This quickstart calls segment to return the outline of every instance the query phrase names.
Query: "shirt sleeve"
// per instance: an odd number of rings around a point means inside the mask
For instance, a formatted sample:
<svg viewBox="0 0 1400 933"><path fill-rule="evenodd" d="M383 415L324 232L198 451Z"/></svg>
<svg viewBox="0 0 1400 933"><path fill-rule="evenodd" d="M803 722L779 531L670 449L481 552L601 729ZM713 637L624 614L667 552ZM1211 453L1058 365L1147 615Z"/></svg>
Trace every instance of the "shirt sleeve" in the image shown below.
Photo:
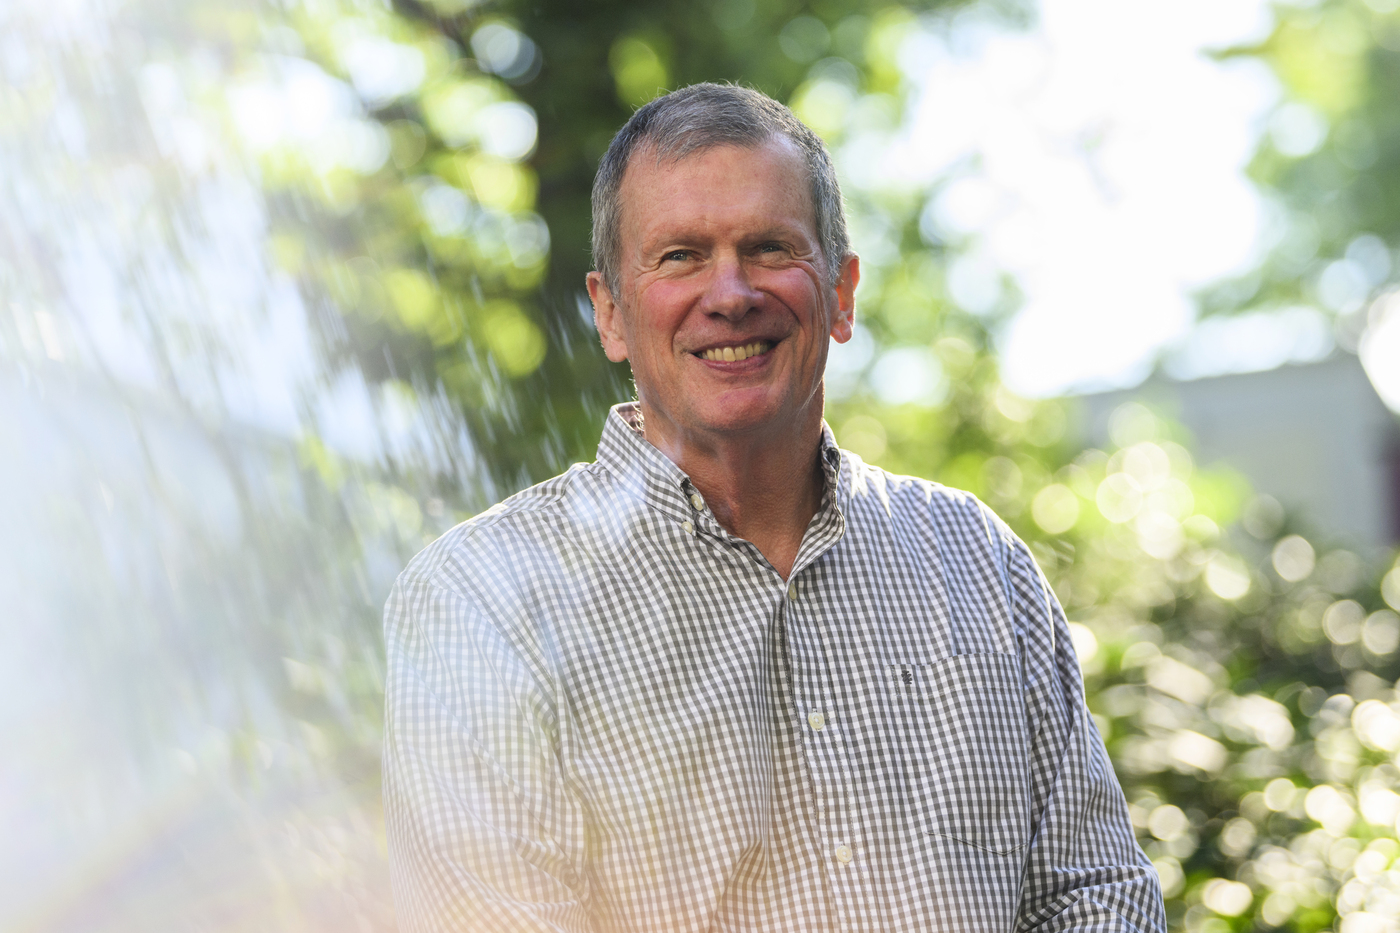
<svg viewBox="0 0 1400 933"><path fill-rule="evenodd" d="M443 933L466 930L529 933L583 933L589 929L586 888L580 870L584 842L581 818L564 789L558 765L556 718L543 678L517 640L489 621L473 599L408 570L400 577L386 606L386 729L384 755L384 801L391 880L400 928L407 933Z"/></svg>
<svg viewBox="0 0 1400 933"><path fill-rule="evenodd" d="M1009 594L1023 646L1031 740L1031 789L1034 824L1016 930L1043 933L1158 933L1166 929L1159 876L1136 841L1123 794L1099 734L1085 704L1081 675L1064 612L1025 545L1007 531Z"/></svg>

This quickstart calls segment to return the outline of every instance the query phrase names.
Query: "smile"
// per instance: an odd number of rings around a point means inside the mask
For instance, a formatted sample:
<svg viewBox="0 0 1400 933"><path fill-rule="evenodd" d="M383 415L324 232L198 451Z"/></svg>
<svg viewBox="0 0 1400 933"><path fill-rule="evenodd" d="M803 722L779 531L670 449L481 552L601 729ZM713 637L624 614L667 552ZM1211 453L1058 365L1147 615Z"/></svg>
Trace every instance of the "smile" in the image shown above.
<svg viewBox="0 0 1400 933"><path fill-rule="evenodd" d="M765 340L761 340L735 347L712 348L702 351L696 354L705 360L730 362L741 361L766 352L772 348L773 343Z"/></svg>

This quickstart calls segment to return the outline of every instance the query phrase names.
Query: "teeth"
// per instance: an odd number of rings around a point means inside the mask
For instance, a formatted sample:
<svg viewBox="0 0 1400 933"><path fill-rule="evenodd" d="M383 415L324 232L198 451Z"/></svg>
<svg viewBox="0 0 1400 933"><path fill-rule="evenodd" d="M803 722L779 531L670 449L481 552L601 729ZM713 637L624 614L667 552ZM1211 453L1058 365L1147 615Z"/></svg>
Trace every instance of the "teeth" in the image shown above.
<svg viewBox="0 0 1400 933"><path fill-rule="evenodd" d="M701 353L703 359L714 361L724 361L728 362L741 361L760 354L771 348L771 344L766 341L757 341L746 345L737 347L712 348Z"/></svg>

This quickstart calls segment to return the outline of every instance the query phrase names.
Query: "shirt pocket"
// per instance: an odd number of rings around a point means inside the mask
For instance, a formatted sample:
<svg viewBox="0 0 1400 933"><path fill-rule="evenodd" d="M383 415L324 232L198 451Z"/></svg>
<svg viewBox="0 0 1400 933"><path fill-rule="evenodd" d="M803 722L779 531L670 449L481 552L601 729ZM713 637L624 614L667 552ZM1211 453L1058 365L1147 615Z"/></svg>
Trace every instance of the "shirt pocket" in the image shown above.
<svg viewBox="0 0 1400 933"><path fill-rule="evenodd" d="M910 742L901 747L907 787L917 796L912 806L921 831L928 836L945 837L1002 856L1022 850L1029 842L1029 755L1024 695L1015 656L971 653L931 663L894 663L886 665L886 680L905 721Z"/></svg>

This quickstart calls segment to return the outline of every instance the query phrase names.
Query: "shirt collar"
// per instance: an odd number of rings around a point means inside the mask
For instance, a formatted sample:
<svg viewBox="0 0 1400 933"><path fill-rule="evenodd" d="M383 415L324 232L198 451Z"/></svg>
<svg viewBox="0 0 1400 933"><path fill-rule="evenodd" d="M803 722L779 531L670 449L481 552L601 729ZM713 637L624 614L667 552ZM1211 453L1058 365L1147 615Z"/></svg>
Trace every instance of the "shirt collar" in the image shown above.
<svg viewBox="0 0 1400 933"><path fill-rule="evenodd" d="M689 499L693 492L688 476L641 434L641 414L638 402L629 402L613 406L606 420L598 448L597 463L630 485L639 488L646 504L679 521L691 519L695 512Z"/></svg>
<svg viewBox="0 0 1400 933"><path fill-rule="evenodd" d="M650 507L679 522L690 522L697 530L725 538L730 537L713 517L686 473L643 437L639 402L628 402L613 406L606 420L598 448L597 463L630 485L635 484ZM844 527L840 498L840 452L830 427L823 421L819 452L825 482L821 504L806 537L818 540L804 543L803 552L808 551L810 542L824 550L840 537Z"/></svg>
<svg viewBox="0 0 1400 933"><path fill-rule="evenodd" d="M808 528L793 567L793 573L797 573L814 562L842 538L845 530L845 520L840 479L841 455L832 431L827 423L823 421L819 454L825 482L820 506Z"/></svg>

